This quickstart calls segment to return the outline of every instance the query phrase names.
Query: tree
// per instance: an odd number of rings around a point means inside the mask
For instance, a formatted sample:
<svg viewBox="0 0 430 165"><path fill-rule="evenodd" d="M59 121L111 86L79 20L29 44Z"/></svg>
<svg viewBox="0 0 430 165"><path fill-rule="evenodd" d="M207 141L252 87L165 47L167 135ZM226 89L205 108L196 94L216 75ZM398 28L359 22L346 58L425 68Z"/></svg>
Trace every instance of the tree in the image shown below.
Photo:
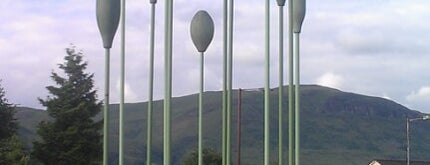
<svg viewBox="0 0 430 165"><path fill-rule="evenodd" d="M0 86L0 164L16 165L25 164L25 159L26 157L24 153L23 145L16 133L18 123L14 117L15 111L15 105L9 103L5 96L4 88Z"/></svg>
<svg viewBox="0 0 430 165"><path fill-rule="evenodd" d="M214 149L212 148L204 148L203 151L203 164L208 165L221 165L222 163L222 159L221 154ZM184 158L183 165L197 165L198 163L198 154L197 150L193 150L185 159Z"/></svg>
<svg viewBox="0 0 430 165"><path fill-rule="evenodd" d="M8 138L0 141L0 164L15 165L22 165L26 164L27 160L27 157L23 148L24 148L22 143L17 135L15 134Z"/></svg>
<svg viewBox="0 0 430 165"><path fill-rule="evenodd" d="M15 106L12 104L8 103L8 101L5 96L5 92L3 87L1 85L0 87L0 140L6 139L9 138L16 133L17 127L17 123L15 117L14 119L15 110Z"/></svg>
<svg viewBox="0 0 430 165"><path fill-rule="evenodd" d="M102 125L102 121L95 121L95 117L101 110L101 102L98 102L96 92L93 88L93 74L84 73L88 63L82 61L83 52L77 52L74 47L65 49L67 54L64 58L65 62L63 64L59 64L59 68L64 71L64 78L53 71L51 77L57 86L47 86L46 88L51 95L44 100L39 98L40 103L47 108L48 115L54 120L50 121L42 121L38 126L37 134L40 136L40 140L33 142L33 147L32 158L46 165L66 165L71 164L75 165L96 164L100 164L102 156L102 145L100 129Z"/></svg>

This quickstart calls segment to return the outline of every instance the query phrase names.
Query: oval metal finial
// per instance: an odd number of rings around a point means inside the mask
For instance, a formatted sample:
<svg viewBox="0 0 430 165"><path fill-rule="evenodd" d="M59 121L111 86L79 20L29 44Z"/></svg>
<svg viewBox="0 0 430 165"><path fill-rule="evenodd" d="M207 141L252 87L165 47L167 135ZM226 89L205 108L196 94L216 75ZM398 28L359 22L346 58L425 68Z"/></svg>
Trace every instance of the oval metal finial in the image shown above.
<svg viewBox="0 0 430 165"><path fill-rule="evenodd" d="M277 0L278 7L279 6L285 6L285 1L287 0Z"/></svg>
<svg viewBox="0 0 430 165"><path fill-rule="evenodd" d="M151 5L152 4L156 4L157 2L157 0L150 0Z"/></svg>
<svg viewBox="0 0 430 165"><path fill-rule="evenodd" d="M103 43L104 48L111 48L112 46L113 39L117 30L119 22L120 16L120 10L121 3L120 5L120 0L97 0L96 3L96 11L97 21L98 27L102 37Z"/></svg>
<svg viewBox="0 0 430 165"><path fill-rule="evenodd" d="M306 0L293 0L293 29L294 33L300 33L301 31L302 24L305 16L306 10Z"/></svg>
<svg viewBox="0 0 430 165"><path fill-rule="evenodd" d="M199 52L205 52L207 48L211 42L213 38L214 32L214 23L211 17L206 11L202 10L199 10L193 17L190 28L191 36L193 42L195 46Z"/></svg>

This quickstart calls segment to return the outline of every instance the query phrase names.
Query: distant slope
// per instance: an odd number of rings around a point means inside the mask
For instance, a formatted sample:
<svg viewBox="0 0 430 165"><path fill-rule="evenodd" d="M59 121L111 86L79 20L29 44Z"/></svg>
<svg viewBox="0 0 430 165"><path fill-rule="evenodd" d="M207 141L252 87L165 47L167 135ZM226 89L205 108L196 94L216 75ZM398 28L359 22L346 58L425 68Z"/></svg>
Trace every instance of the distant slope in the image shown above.
<svg viewBox="0 0 430 165"><path fill-rule="evenodd" d="M325 165L338 164L361 165L368 163L372 159L376 158L391 159L404 159L406 142L405 133L405 116L420 117L420 112L410 110L403 106L392 101L381 98L343 92L335 89L312 85L301 86L301 156L303 165ZM259 165L263 163L263 92L243 92L242 109L242 163ZM197 95L190 95L172 99L172 157L174 164L179 164L184 156L191 150L197 147ZM127 165L143 164L146 154L146 115L147 103L136 103L134 104L126 104L125 113L125 147ZM221 129L221 92L206 92L204 96L204 132L204 145L220 149ZM412 123L412 159L430 160L430 134L430 122L420 122ZM162 153L162 127L163 101L156 101L154 108L154 123L153 160L161 165ZM43 111L25 110L20 110L17 116L21 122L20 133L28 140L34 137L34 123L47 118ZM277 90L272 90L271 95L271 119L270 123L271 141L271 162L276 162L277 156L277 136L278 132L277 101ZM112 164L117 164L118 105L111 105L110 132L111 141L110 148ZM236 145L236 129L237 91L233 91L232 122L232 158L235 159ZM285 152L287 150L288 98L285 98L284 121L284 136ZM289 95L286 87L285 87L285 96Z"/></svg>
<svg viewBox="0 0 430 165"><path fill-rule="evenodd" d="M27 148L31 148L33 139L37 138L36 134L36 130L38 123L43 120L47 120L49 119L48 115L45 110L41 110L25 107L17 107L15 116L19 122L19 126L18 133L20 135L24 142L25 147Z"/></svg>

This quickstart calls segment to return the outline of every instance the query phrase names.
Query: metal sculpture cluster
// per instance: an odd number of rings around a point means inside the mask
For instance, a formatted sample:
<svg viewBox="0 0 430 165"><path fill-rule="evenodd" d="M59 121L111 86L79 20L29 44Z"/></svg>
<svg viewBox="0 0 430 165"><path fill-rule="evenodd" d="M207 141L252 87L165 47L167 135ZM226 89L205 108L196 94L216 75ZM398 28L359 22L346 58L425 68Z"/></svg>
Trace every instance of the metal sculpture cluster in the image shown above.
<svg viewBox="0 0 430 165"><path fill-rule="evenodd" d="M124 165L123 139L124 86L125 32L125 0L96 0L96 7L97 21L103 42L103 47L106 49L105 78L104 118L103 165L109 164L108 145L109 141L108 136L109 129L108 125L109 113L109 69L110 48L119 24L121 22L121 60L120 99L119 144L119 164ZM288 160L290 165L296 165L300 164L299 158L300 112L300 100L299 96L300 89L299 36L304 18L305 14L305 0L290 0L288 4L289 8L289 76L289 125ZM222 138L222 153L223 165L230 164L231 160L231 141L230 143L231 121L232 66L233 54L233 13L234 5L233 0L224 0L224 23L223 27L224 35L223 81ZM203 165L202 144L202 122L203 100L204 53L212 41L214 33L214 23L210 15L205 11L201 10L196 13L192 19L190 27L190 32L192 40L197 50L201 54L200 69L200 85L199 102L198 125L198 164ZM173 0L165 0L165 83L164 112L163 165L170 165L171 131L170 102L172 95L172 48ZM266 41L265 48L266 52L264 100L265 100L264 113L264 165L269 165L269 121L270 63L270 41L270 5L269 0L266 0L266 15L265 19L266 27ZM150 0L151 10L150 56L149 85L149 89L147 132L147 159L146 164L151 164L152 125L153 85L154 38L155 6L158 0ZM279 130L278 138L279 142L279 164L283 165L283 146L282 142L283 122L283 31L283 8L285 5L285 0L277 0L280 18L279 37Z"/></svg>

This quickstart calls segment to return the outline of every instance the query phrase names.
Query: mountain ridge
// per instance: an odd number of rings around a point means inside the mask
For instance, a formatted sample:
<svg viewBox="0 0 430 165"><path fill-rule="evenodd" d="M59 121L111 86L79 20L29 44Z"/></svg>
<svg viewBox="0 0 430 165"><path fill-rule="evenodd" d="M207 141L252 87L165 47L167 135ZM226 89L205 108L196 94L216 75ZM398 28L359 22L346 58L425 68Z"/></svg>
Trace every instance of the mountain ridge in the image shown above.
<svg viewBox="0 0 430 165"><path fill-rule="evenodd" d="M406 116L417 117L424 114L417 111L413 111L393 101L372 96L367 96L314 85L301 85L301 131L302 165L309 165L319 164L321 165L339 163L357 165L367 163L374 158L397 159L404 158L406 138L404 134ZM263 91L244 91L242 95L242 163L247 164L262 164L263 142ZM172 98L172 159L175 164L179 164L185 155L197 147L197 93L180 97ZM142 164L146 158L146 114L147 102L141 103L128 103L125 107L125 115L126 119L125 128L126 164ZM205 146L220 149L221 127L221 91L209 91L204 93L203 133ZM430 124L425 122L417 122L413 124L412 158L424 160L429 160L430 145L426 143L430 138L429 128ZM162 156L162 122L163 100L156 100L154 104L154 136L153 147L153 156L154 162L160 164ZM275 162L277 158L277 134L278 128L277 91L275 87L271 92L270 126L271 162ZM18 110L17 116L22 125L19 132L27 142L36 136L30 136L37 122L36 118L47 120L47 115L39 112L29 115L30 110ZM236 126L237 90L233 90L232 95L232 153L235 154L236 146L235 142ZM117 139L118 127L118 104L111 105L110 132L111 139ZM285 86L284 115L284 151L287 151L288 86ZM111 164L117 163L117 141L111 141L110 146ZM231 155L234 160L235 155Z"/></svg>

